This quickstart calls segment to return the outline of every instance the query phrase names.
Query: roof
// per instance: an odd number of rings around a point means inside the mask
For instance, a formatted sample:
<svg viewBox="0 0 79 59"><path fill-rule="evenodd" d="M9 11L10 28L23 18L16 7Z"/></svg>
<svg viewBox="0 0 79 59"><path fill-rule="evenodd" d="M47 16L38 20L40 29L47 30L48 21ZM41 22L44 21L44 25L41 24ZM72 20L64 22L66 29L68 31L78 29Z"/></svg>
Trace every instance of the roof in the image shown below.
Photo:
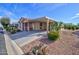
<svg viewBox="0 0 79 59"><path fill-rule="evenodd" d="M54 20L53 19L46 16L43 17L32 19L21 17L20 21L18 22L47 22L48 19L50 22L54 22Z"/></svg>
<svg viewBox="0 0 79 59"><path fill-rule="evenodd" d="M42 17L34 19L32 20L39 21L44 21L44 22L48 20L51 22L55 21L53 19L46 16L45 16L43 17Z"/></svg>

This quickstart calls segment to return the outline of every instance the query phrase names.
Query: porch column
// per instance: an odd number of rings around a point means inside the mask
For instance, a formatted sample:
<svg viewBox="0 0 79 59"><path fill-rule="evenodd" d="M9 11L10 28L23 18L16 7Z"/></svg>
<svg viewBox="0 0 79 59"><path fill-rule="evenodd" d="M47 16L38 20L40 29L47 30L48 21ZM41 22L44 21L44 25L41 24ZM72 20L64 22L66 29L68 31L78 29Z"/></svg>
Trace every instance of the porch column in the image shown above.
<svg viewBox="0 0 79 59"><path fill-rule="evenodd" d="M50 32L52 27L51 24L50 22L50 24Z"/></svg>
<svg viewBox="0 0 79 59"><path fill-rule="evenodd" d="M23 23L20 23L21 27L20 27L22 31L23 29Z"/></svg>
<svg viewBox="0 0 79 59"><path fill-rule="evenodd" d="M26 30L25 27L25 22L24 25L24 30Z"/></svg>
<svg viewBox="0 0 79 59"><path fill-rule="evenodd" d="M49 20L47 20L47 34L49 31Z"/></svg>
<svg viewBox="0 0 79 59"><path fill-rule="evenodd" d="M29 21L27 24L27 29L29 32Z"/></svg>
<svg viewBox="0 0 79 59"><path fill-rule="evenodd" d="M34 23L32 23L32 28L34 31Z"/></svg>

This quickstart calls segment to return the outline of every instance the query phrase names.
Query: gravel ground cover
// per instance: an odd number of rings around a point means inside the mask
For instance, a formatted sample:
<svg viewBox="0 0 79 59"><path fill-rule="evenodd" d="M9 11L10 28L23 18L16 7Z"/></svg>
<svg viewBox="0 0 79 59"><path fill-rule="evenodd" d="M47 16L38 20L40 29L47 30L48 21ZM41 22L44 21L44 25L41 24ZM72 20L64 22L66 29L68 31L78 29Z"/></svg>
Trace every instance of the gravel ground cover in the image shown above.
<svg viewBox="0 0 79 59"><path fill-rule="evenodd" d="M53 42L54 41L49 41L47 38L43 38L33 41L28 44L21 47L24 53L28 53L26 52L30 51L31 48L35 46L40 44L41 43L47 45L47 48L45 50L46 54L49 55L79 55L79 31L74 31L64 30L66 31L61 31L60 34L60 38L58 40Z"/></svg>

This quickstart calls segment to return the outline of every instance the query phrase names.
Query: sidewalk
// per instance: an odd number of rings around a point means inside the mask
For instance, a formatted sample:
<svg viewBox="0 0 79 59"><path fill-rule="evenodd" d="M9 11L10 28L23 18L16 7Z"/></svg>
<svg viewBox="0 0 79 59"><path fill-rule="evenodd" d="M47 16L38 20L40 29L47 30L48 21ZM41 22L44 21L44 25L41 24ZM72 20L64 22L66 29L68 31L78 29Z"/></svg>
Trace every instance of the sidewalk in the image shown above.
<svg viewBox="0 0 79 59"><path fill-rule="evenodd" d="M22 55L24 53L22 51L16 43L9 37L7 33L4 34L5 39L6 47L8 55Z"/></svg>

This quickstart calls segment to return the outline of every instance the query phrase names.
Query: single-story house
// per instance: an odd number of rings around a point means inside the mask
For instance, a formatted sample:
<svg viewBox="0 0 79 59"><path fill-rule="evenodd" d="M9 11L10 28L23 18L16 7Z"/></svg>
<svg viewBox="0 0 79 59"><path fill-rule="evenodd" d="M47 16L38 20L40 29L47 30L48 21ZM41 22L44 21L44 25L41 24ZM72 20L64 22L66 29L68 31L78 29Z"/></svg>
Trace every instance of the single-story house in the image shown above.
<svg viewBox="0 0 79 59"><path fill-rule="evenodd" d="M48 30L46 31L51 30L52 26L52 24L54 21L52 19L45 16L44 17L36 18L37 19L32 19L21 17L21 19L19 21L19 29L23 31L25 30L25 31L38 30Z"/></svg>

